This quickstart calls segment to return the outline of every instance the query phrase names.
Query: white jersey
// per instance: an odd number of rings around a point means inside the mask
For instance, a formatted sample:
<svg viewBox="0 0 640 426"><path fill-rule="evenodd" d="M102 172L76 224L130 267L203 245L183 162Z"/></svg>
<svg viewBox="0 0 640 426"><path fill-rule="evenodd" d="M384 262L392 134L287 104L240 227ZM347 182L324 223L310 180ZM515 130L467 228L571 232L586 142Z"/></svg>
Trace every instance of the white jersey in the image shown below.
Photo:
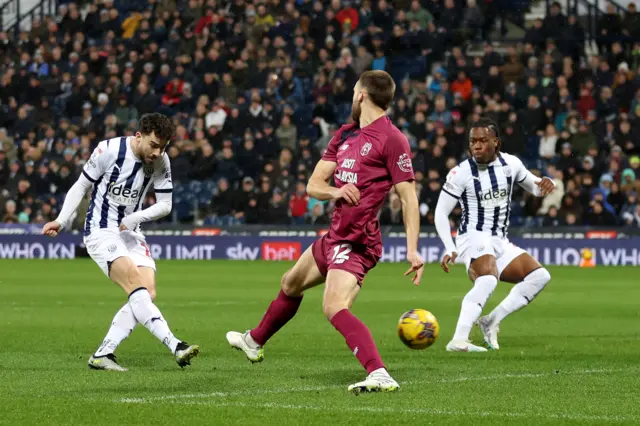
<svg viewBox="0 0 640 426"><path fill-rule="evenodd" d="M463 235L470 231L475 231L488 233L494 236L506 236L509 223L511 198L514 184L523 182L529 173L521 161L515 156L500 152L497 159L493 162L485 165L476 163L474 159L468 159L449 171L442 191L459 200L462 210L462 216L457 235Z"/></svg>
<svg viewBox="0 0 640 426"><path fill-rule="evenodd" d="M82 174L93 183L90 202L87 212L84 232L87 236L95 229L119 227L124 217L141 209L146 194L152 183L156 193L172 193L172 186L169 156L165 153L152 164L147 165L135 156L131 147L132 137L119 137L100 142L83 168Z"/></svg>

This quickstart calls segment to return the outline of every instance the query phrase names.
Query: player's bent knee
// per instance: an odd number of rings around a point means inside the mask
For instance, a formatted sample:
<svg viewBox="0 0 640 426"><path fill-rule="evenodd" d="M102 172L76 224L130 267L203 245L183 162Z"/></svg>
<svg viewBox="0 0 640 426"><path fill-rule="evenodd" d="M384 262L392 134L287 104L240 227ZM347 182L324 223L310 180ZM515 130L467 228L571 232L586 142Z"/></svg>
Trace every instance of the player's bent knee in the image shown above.
<svg viewBox="0 0 640 426"><path fill-rule="evenodd" d="M301 295L300 289L301 289L300 279L298 279L292 271L293 270L289 270L284 273L281 279L281 288L284 294L288 295L286 296L296 297Z"/></svg>
<svg viewBox="0 0 640 426"><path fill-rule="evenodd" d="M526 277L526 281L529 281L534 290L535 290L536 294L543 290L551 279L550 273L544 268L539 268L532 272Z"/></svg>
<svg viewBox="0 0 640 426"><path fill-rule="evenodd" d="M153 301L155 301L156 297L156 289L153 287L147 287L149 293L152 300Z"/></svg>
<svg viewBox="0 0 640 426"><path fill-rule="evenodd" d="M496 277L492 275L485 275L477 278L473 287L467 294L465 297L466 301L483 306L487 301L497 286L498 282Z"/></svg>
<svg viewBox="0 0 640 426"><path fill-rule="evenodd" d="M135 265L131 264L128 268L127 275L129 282L135 285L136 284L142 284L142 277L138 269Z"/></svg>
<svg viewBox="0 0 640 426"><path fill-rule="evenodd" d="M538 278L542 280L545 282L545 286L551 279L551 276L549 272L546 268L541 268L537 271L533 271L540 277Z"/></svg>
<svg viewBox="0 0 640 426"><path fill-rule="evenodd" d="M327 320L331 321L334 316L339 312L345 309L349 309L349 303L346 301L338 301L333 300L329 301L323 301L323 313L327 319Z"/></svg>
<svg viewBox="0 0 640 426"><path fill-rule="evenodd" d="M155 280L156 274L154 269L146 267L140 267L139 265L138 269L140 276L140 281L136 288L141 287L145 287L148 291L152 300L155 300L156 296L156 282Z"/></svg>
<svg viewBox="0 0 640 426"><path fill-rule="evenodd" d="M145 286L140 283L142 283L141 276L137 268L129 258L124 256L116 259L110 264L110 276L111 280L122 288L128 293L129 293L139 287Z"/></svg>
<svg viewBox="0 0 640 426"><path fill-rule="evenodd" d="M124 272L122 280L118 284L128 293L130 293L136 289L142 287L146 288L151 287L144 284L140 273L137 267L131 263Z"/></svg>

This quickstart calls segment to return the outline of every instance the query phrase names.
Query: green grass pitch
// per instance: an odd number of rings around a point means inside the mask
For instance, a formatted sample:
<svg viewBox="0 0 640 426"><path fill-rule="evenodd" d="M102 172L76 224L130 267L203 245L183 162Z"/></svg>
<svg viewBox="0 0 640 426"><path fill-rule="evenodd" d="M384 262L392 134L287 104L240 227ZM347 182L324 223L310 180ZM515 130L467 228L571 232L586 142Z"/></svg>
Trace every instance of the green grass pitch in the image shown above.
<svg viewBox="0 0 640 426"><path fill-rule="evenodd" d="M380 264L368 277L353 310L371 329L385 362L402 387L398 393L352 396L346 392L346 386L366 376L338 333L321 315L321 288L308 292L297 317L267 344L264 363L253 365L226 344L225 333L230 329L244 331L257 323L278 290L280 276L288 267L287 263L170 261L158 263L158 305L178 337L201 345L202 352L191 367L181 370L163 345L139 326L116 352L122 365L131 369L128 373L90 371L85 362L101 341L115 312L127 299L89 260L59 261L2 261L0 268L0 424L22 425L63 424L83 425L286 424L421 424L640 424L640 308L640 282L635 268L600 268L593 270L550 268L553 279L541 296L530 306L502 322L501 351L482 354L449 354L443 349L453 333L461 300L470 286L460 266L447 276L435 265L428 266L421 288L416 288L402 275L407 265ZM402 313L415 307L431 310L441 322L441 336L433 347L415 352L403 346L396 334L396 323ZM502 283L487 305L487 312L505 296L511 286ZM480 344L480 332L474 329L473 339Z"/></svg>

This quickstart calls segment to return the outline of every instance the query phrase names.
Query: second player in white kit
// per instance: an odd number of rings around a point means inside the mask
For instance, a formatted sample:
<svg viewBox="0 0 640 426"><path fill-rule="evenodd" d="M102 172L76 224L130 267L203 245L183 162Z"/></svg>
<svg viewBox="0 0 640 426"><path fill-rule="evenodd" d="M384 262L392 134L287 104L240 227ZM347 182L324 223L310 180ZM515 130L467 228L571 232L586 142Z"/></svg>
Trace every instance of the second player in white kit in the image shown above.
<svg viewBox="0 0 640 426"><path fill-rule="evenodd" d="M90 256L107 276L127 292L129 300L117 313L103 342L88 362L92 369L127 371L116 362L114 351L139 322L170 349L181 367L185 366L200 352L197 345L190 346L172 334L163 316L153 302L155 298L155 264L144 236L140 230L140 223L156 220L170 214L172 207L172 184L169 158L165 149L174 132L174 126L170 119L160 114L145 114L140 121L140 130L135 136L115 138L100 142L83 168L82 174L67 194L61 212L56 220L45 225L42 233L53 236L68 226L71 218L85 194L91 190L91 196L84 227L84 242ZM158 202L145 209L141 209L145 195L152 185Z"/></svg>
<svg viewBox="0 0 640 426"><path fill-rule="evenodd" d="M482 352L487 350L468 341L472 326L477 321L484 335L485 342L490 349L498 349L497 336L500 322L508 315L525 306L544 288L550 279L549 272L524 250L508 241L507 234L509 223L511 199L515 184L537 196L544 196L553 191L555 185L550 178L538 178L529 171L517 157L501 152L497 126L489 120L482 120L473 124L470 133L470 150L472 157L458 165L449 172L438 201L435 214L435 224L446 251L442 264L444 271L449 272L448 264L460 256L465 264L468 276L475 284L463 300L461 312L453 339L447 346L447 351ZM507 298L486 317L480 318L484 305L496 287L499 280L516 284ZM449 225L449 215L459 202L462 210L462 215L455 242L452 238Z"/></svg>
<svg viewBox="0 0 640 426"><path fill-rule="evenodd" d="M501 152L495 161L488 165L479 165L472 159L465 160L449 172L442 191L459 202L463 213L456 239L457 254L464 260L467 270L472 260L484 255L493 254L495 258L499 275L512 260L526 251L510 243L507 238L511 196L514 184L525 185L533 192L537 188L533 182L537 178L528 171L517 157Z"/></svg>

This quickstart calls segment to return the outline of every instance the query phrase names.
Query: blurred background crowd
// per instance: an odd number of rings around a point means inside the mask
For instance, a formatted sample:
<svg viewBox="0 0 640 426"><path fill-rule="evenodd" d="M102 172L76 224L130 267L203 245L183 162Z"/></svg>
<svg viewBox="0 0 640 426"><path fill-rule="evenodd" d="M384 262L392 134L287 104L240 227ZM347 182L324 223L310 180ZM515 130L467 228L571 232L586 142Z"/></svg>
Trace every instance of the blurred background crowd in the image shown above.
<svg viewBox="0 0 640 426"><path fill-rule="evenodd" d="M136 133L136 120L144 113L158 111L174 117L178 133L168 149L174 182L174 213L167 221L223 226L237 224L329 224L333 206L307 197L304 184L337 128L350 120L352 89L360 73L369 69L387 69L398 83L396 101L388 113L410 141L424 226L433 223L433 212L446 172L466 157L467 124L481 115L491 117L501 126L503 150L521 157L528 167L555 180L558 191L542 200L517 191L513 201L512 224L519 226L549 225L640 226L639 186L640 182L640 16L632 3L624 13L611 6L595 26L597 47L590 47L581 21L554 3L544 18L529 22L520 43L496 44L492 35L506 32L505 17L522 24L530 1L515 0L187 0L98 0L91 2L59 3L57 16L34 20L29 31L0 32L0 219L6 223L42 223L55 218L65 195L99 140ZM401 202L392 192L379 218L383 225L402 225ZM145 204L155 202L151 193Z"/></svg>

